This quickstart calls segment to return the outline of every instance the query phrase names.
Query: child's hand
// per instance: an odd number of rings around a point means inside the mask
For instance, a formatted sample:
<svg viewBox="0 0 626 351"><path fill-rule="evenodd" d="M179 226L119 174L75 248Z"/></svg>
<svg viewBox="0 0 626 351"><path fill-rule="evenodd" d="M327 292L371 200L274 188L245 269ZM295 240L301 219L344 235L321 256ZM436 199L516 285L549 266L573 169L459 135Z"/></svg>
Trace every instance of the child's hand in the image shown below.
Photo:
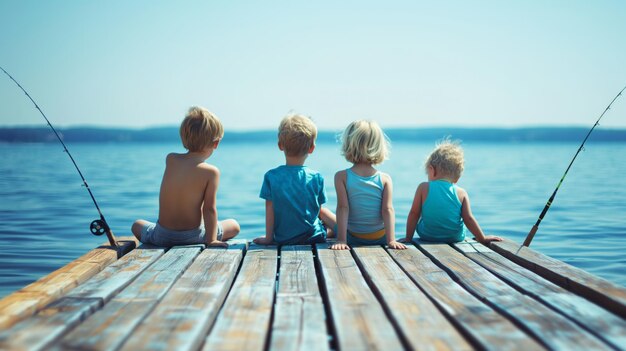
<svg viewBox="0 0 626 351"><path fill-rule="evenodd" d="M265 237L258 237L253 240L254 243L260 245L269 245L274 244L273 240L269 239Z"/></svg>
<svg viewBox="0 0 626 351"><path fill-rule="evenodd" d="M216 240L211 242L206 246L215 247L228 247L228 243L218 240Z"/></svg>
<svg viewBox="0 0 626 351"><path fill-rule="evenodd" d="M337 241L337 242L329 247L333 250L349 250L350 248L346 242Z"/></svg>
<svg viewBox="0 0 626 351"><path fill-rule="evenodd" d="M496 236L486 235L482 241L481 242L481 243L486 244L488 244L493 241L503 241L503 238Z"/></svg>
<svg viewBox="0 0 626 351"><path fill-rule="evenodd" d="M388 247L392 249L398 249L403 250L408 248L403 244L397 241L392 241L388 243Z"/></svg>

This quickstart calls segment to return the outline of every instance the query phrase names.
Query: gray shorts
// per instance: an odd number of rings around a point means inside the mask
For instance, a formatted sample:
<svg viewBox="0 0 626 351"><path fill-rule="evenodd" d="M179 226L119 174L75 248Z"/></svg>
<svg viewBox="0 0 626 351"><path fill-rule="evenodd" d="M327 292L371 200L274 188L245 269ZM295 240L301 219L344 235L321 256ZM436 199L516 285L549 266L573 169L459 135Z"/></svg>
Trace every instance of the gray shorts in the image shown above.
<svg viewBox="0 0 626 351"><path fill-rule="evenodd" d="M142 243L165 247L184 245L202 244L206 244L205 234L205 229L203 225L196 229L180 231L171 230L163 227L158 223L150 223L141 228L141 236L140 240ZM223 229L220 221L217 224L217 240L222 240Z"/></svg>

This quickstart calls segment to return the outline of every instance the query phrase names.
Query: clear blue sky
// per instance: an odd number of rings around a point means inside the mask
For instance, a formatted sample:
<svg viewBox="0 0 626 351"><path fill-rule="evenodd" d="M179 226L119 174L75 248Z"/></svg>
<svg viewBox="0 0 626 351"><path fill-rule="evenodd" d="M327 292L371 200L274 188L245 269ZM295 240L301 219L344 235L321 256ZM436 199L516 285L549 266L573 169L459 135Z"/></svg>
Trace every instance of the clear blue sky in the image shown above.
<svg viewBox="0 0 626 351"><path fill-rule="evenodd" d="M0 0L0 64L22 83L56 126L100 125L140 127L178 124L189 105L204 105L219 116L227 129L273 129L289 110L311 115L321 129L340 129L355 119L376 119L384 126L485 126L572 125L591 126L615 94L626 84L626 0L577 1L296 1L20 1ZM0 126L42 124L42 119L22 93L4 75L0 79ZM603 120L602 126L626 128L626 95Z"/></svg>

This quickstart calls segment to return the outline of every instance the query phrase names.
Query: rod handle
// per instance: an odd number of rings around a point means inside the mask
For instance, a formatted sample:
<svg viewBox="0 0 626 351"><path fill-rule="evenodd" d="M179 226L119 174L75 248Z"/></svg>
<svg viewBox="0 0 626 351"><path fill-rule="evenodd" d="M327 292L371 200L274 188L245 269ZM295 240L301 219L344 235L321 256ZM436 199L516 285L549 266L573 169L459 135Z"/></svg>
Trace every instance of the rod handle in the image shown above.
<svg viewBox="0 0 626 351"><path fill-rule="evenodd" d="M523 244L523 246L524 246L528 247L531 243L538 229L538 227L537 225L533 225L532 229L531 229L526 238Z"/></svg>
<svg viewBox="0 0 626 351"><path fill-rule="evenodd" d="M115 237L113 233L109 228L105 233L111 246L116 249L118 248Z"/></svg>

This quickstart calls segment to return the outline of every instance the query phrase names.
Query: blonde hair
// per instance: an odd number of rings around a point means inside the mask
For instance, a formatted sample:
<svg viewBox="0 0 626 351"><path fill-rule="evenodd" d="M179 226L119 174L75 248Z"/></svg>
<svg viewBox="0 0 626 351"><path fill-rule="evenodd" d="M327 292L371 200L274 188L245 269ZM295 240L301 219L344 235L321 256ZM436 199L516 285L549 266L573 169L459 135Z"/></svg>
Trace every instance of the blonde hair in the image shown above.
<svg viewBox="0 0 626 351"><path fill-rule="evenodd" d="M198 152L212 146L213 143L220 140L223 136L224 132L223 127L219 119L213 113L202 107L196 106L192 106L189 110L180 127L180 136L184 147L191 152Z"/></svg>
<svg viewBox="0 0 626 351"><path fill-rule="evenodd" d="M342 154L350 163L360 163L379 164L388 158L390 146L389 140L380 127L375 121L359 120L349 124L342 135Z"/></svg>
<svg viewBox="0 0 626 351"><path fill-rule="evenodd" d="M315 143L317 135L317 128L309 117L298 114L292 114L283 118L279 126L278 133L279 142L282 146L287 156L302 156L306 154Z"/></svg>
<svg viewBox="0 0 626 351"><path fill-rule="evenodd" d="M448 137L437 142L436 147L428 157L425 163L425 169L428 173L428 166L432 166L445 177L449 177L456 182L460 178L464 169L464 152L460 145L460 141L451 141Z"/></svg>

